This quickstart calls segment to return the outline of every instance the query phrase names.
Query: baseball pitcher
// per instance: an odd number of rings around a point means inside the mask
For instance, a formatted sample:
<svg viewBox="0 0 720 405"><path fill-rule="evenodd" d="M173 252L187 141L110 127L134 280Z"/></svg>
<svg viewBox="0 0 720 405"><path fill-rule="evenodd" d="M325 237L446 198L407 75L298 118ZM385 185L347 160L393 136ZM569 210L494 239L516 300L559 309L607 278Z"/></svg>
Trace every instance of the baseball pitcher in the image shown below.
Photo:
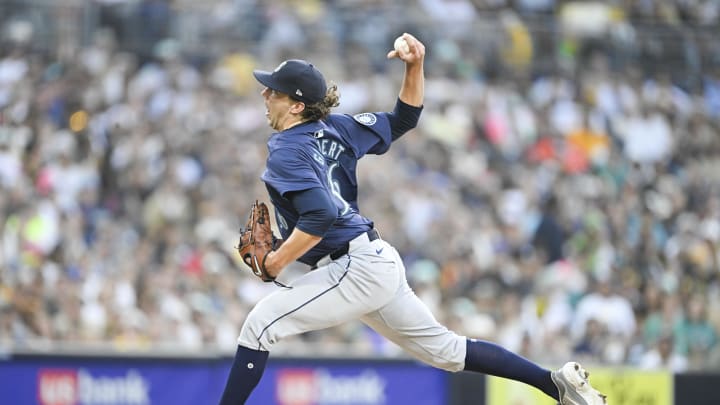
<svg viewBox="0 0 720 405"><path fill-rule="evenodd" d="M272 71L254 71L255 78L265 87L262 91L269 126L275 131L269 138L266 168L261 177L275 210L282 243L270 233L267 209L256 204L241 238L239 249L244 260L263 281L272 281L292 261L301 261L314 269L262 299L249 313L241 329L236 355L220 403L224 405L244 404L261 377L270 351L277 342L289 336L330 327L358 318L424 363L452 372L467 370L512 379L532 385L564 405L594 405L606 403L605 397L589 385L587 372L577 363L569 362L557 371L547 370L495 344L458 335L439 323L408 285L401 257L393 246L381 238L372 221L357 211L356 161L366 154L383 154L391 143L416 125L421 114L424 94L424 45L412 35L405 33L387 56L405 62L405 74L397 102L392 113L331 114L331 109L338 105L339 98L336 85L328 86L321 72L312 64L302 60L286 60Z"/></svg>

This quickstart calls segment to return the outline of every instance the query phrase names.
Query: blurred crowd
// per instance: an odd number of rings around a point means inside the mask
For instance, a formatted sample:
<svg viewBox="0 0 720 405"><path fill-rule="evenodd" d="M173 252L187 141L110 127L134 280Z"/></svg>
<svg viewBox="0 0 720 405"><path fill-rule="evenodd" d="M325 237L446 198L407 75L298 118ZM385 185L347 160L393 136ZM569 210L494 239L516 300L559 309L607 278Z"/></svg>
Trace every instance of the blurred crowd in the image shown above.
<svg viewBox="0 0 720 405"><path fill-rule="evenodd" d="M360 209L404 256L411 285L442 323L467 336L492 340L542 363L557 364L570 358L602 364L678 370L720 369L720 65L704 64L696 77L681 77L594 46L592 40L576 40L574 52L562 40L556 55L540 55L522 15L530 9L556 15L560 1L453 1L425 0L413 3L406 13L434 19L435 32L420 28L416 35L428 45L426 102L419 126L399 140L385 156L368 156L359 163ZM182 41L156 38L146 56L123 48L121 24L95 30L91 42L64 59L33 50L31 36L19 28L0 52L0 348L102 347L123 350L233 351L244 316L257 301L278 287L258 281L238 259L234 246L251 202L267 197L260 178L269 132L252 68L270 69L287 56L311 59L342 92L339 112L388 111L394 106L403 72L401 62L383 60L394 36L400 34L379 1L308 2L295 12L254 2L209 2L232 12L211 14L219 22L252 9L265 17L242 26L244 41L214 57L184 53ZM401 351L358 322L289 339L280 349L292 354L339 353L397 356ZM717 1L627 1L627 14L659 19L675 9L680 25L718 24ZM460 24L442 25L461 18L472 29L489 9L510 11L510 2L518 13L502 13L507 35L488 47L475 47ZM373 15L372 24L331 25L339 9L356 9L356 18ZM280 278L286 282L309 270L300 264L289 267ZM307 16L320 16L329 25L309 31ZM560 60L553 69L533 70L544 59ZM170 13L170 2L142 1L157 7Z"/></svg>

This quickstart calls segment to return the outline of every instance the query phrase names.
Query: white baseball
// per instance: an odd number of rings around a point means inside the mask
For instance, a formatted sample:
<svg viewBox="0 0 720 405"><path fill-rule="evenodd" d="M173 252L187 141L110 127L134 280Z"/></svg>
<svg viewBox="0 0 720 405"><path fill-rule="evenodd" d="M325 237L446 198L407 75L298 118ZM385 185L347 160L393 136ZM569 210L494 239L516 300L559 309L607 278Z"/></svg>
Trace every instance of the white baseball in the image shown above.
<svg viewBox="0 0 720 405"><path fill-rule="evenodd" d="M408 44L404 37L400 36L400 37L396 38L394 42L394 49L400 53L409 53L410 49Z"/></svg>

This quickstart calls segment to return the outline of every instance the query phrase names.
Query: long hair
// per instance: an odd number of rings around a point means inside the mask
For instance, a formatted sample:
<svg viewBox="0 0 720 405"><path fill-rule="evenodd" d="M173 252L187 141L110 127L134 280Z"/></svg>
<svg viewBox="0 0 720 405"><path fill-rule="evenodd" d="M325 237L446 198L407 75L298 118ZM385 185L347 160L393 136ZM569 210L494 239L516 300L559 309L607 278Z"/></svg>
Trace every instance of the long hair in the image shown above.
<svg viewBox="0 0 720 405"><path fill-rule="evenodd" d="M313 121L322 120L330 114L332 108L339 106L340 93L336 84L330 81L325 97L322 101L310 104L305 104L305 108L300 114L304 121Z"/></svg>

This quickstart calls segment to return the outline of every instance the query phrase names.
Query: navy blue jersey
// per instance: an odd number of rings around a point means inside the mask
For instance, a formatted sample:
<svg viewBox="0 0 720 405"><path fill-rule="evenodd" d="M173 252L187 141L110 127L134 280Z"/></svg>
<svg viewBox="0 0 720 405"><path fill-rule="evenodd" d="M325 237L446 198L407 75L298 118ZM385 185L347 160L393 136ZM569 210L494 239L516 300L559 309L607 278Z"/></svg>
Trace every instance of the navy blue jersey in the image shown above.
<svg viewBox="0 0 720 405"><path fill-rule="evenodd" d="M380 112L376 113L361 113L354 116L342 114L332 114L319 123L321 126L320 131L316 135L321 152L327 161L331 189L337 198L341 198L346 210L351 208L359 212L357 197L357 176L356 172L358 160L367 154L383 154L388 150L392 141L390 124L388 118L388 113Z"/></svg>
<svg viewBox="0 0 720 405"><path fill-rule="evenodd" d="M336 250L357 236L372 229L373 222L361 216L334 192L329 179L331 167L321 151L320 143L325 126L322 122L308 122L272 135L268 142L269 152L265 171L260 178L266 183L271 201L275 207L277 225L283 238L287 238L295 227L299 219L299 214L287 197L287 193L315 188L321 188L331 195L338 208L338 215L336 221L323 237L320 243L314 247L298 260L304 263L313 265L322 257Z"/></svg>

